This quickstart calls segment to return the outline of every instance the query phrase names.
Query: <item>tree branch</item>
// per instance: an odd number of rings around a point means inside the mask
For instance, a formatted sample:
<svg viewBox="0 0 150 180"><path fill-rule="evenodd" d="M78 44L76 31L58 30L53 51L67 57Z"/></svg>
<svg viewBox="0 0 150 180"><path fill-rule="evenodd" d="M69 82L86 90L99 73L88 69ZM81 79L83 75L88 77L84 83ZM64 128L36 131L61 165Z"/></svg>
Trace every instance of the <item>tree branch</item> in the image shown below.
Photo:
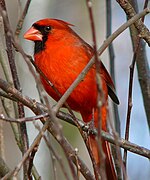
<svg viewBox="0 0 150 180"><path fill-rule="evenodd" d="M26 5L25 3L25 7L22 13L20 18L19 19L16 27L15 34L16 37L19 36L20 32L22 29L22 28L26 14L27 14L31 1L32 0L27 0Z"/></svg>
<svg viewBox="0 0 150 180"><path fill-rule="evenodd" d="M5 81L1 79L0 80L0 88L4 90L8 95L18 100L37 114L41 115L43 117L47 117L48 115L48 108L44 105L39 103L34 100L29 98L29 97L23 95L8 83ZM150 150L147 149L125 140L118 137L117 140L118 140L117 144L121 147L128 150L129 151L143 156L149 159L150 159ZM63 120L72 124L73 125L75 125L73 118L68 114L60 111L59 113L58 111L57 117ZM91 127L90 127L82 121L80 120L78 120L78 122L83 130L88 133L91 133L96 135L97 133L96 129L91 129ZM103 139L106 140L111 143L116 144L116 141L114 137L110 134L103 131L102 130L102 134L101 134ZM17 120L17 124L18 122L20 120Z"/></svg>
<svg viewBox="0 0 150 180"><path fill-rule="evenodd" d="M146 53L146 50L144 41L140 40L140 44L139 47L137 54L136 62L138 74L138 77L140 85L143 98L144 105L145 109L145 112L147 117L147 121L150 131L150 104L149 106L150 98L150 70L148 60ZM132 27L131 25L130 30L131 36L133 48L133 50L134 52L137 45L138 37L138 32L133 25ZM137 2L136 0L131 0L133 1L129 1L133 4L133 6L138 13Z"/></svg>
<svg viewBox="0 0 150 180"><path fill-rule="evenodd" d="M12 43L11 38L7 32L8 32L7 25L6 26L6 21L4 21L4 27L6 43L7 53L9 63L12 76L14 85L17 90L21 91L21 88L19 80L16 66L15 61L14 51ZM29 145L27 133L26 125L23 121L23 123L21 123L19 127L20 133L20 141L22 145L21 149L23 155L27 150ZM8 18L7 11L6 7L5 2L4 0L0 0L0 4L2 12L3 11L5 11L5 17L7 21L8 25L9 24L9 20ZM23 105L19 102L17 103L18 109L18 113L19 117L24 117L25 115L24 109ZM27 163L25 163L24 166L24 179L27 179Z"/></svg>
<svg viewBox="0 0 150 180"><path fill-rule="evenodd" d="M140 35L140 37L144 39L150 47L150 31L148 29L143 23L141 19L138 19L134 24L137 30ZM136 14L135 10L134 9L131 4L130 4L128 0L116 0L123 9L127 15L129 19L130 18L131 18L135 16Z"/></svg>

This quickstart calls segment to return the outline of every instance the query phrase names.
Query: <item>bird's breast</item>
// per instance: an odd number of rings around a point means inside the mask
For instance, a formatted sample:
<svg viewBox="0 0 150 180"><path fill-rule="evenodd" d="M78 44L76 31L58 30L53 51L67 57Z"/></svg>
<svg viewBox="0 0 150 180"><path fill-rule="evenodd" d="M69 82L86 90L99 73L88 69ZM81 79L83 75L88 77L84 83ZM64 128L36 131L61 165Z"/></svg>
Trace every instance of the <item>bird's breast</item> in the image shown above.
<svg viewBox="0 0 150 180"><path fill-rule="evenodd" d="M40 53L35 55L35 62L36 64L45 75L54 85L63 96L65 92L79 75L86 65L88 61L88 57L84 54L81 55L83 56L74 56L75 52L74 51L72 55L70 52L70 49L66 49L66 53L59 51L53 52L44 52L44 51ZM73 110L78 111L82 108L86 107L88 112L88 108L89 106L90 111L92 107L96 106L97 88L96 89L95 76L95 70L91 69L88 73L85 78L76 88L72 93L70 96L67 101L70 106ZM47 84L45 80L41 76L41 79L45 89L49 95L57 101L59 100L59 97L53 89Z"/></svg>

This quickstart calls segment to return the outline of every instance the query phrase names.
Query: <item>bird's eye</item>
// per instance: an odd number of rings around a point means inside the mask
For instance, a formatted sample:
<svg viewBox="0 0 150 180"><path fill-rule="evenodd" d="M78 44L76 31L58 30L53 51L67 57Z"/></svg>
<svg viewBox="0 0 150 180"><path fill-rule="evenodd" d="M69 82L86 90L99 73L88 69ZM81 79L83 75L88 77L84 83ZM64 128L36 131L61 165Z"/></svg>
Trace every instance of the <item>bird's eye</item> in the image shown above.
<svg viewBox="0 0 150 180"><path fill-rule="evenodd" d="M45 26L44 30L46 31L44 32L49 32L51 30L51 26Z"/></svg>

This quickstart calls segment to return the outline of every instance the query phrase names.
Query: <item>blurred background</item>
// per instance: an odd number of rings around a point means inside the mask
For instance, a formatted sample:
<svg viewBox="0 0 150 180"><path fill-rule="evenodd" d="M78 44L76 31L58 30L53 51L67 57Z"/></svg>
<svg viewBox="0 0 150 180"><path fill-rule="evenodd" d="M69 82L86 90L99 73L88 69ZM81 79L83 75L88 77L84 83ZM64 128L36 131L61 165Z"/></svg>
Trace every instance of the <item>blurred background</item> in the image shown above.
<svg viewBox="0 0 150 180"><path fill-rule="evenodd" d="M92 45L92 40L90 24L88 13L85 1L77 0L32 0L28 13L26 17L20 38L22 46L26 53L33 55L33 43L30 42L23 39L24 32L36 21L40 19L49 17L52 18L62 19L75 25L73 28L85 41ZM129 32L129 30L124 31L113 43L115 51L115 62L116 84L116 88L117 94L120 100L119 110L119 114L121 122L121 137L124 138L125 128L125 124L127 109L128 86L129 76L129 68L133 55L131 42ZM131 116L130 135L129 141L145 147L150 148L150 140L146 117L143 105L143 102L140 88L137 76L137 71L135 70L134 78L133 99L133 107ZM128 171L129 179L134 180L142 180L140 179L149 180L150 178L150 164L148 159L139 156L128 152ZM17 66L20 80L23 91L23 93L34 99L39 100L38 94L34 80L21 56L17 53ZM105 0L95 0L93 3L93 9L95 21L97 37L98 47L101 45L106 38L106 7ZM39 150L35 158L35 163L39 172L43 179L50 179L51 175L51 157L49 151L44 142L42 142ZM20 154L16 145L10 128L8 123L6 123L4 133L6 151L5 156L6 159L11 169L19 162ZM63 127L64 133L74 148L79 148L79 153L90 168L91 164L87 156L86 150L78 132L73 126L63 123ZM116 1L112 1L112 30L113 32L127 20L125 14ZM18 4L18 0L6 0L11 24L13 29L15 29L19 12ZM27 124L30 143L32 142L37 132L31 122ZM106 49L101 58L109 71L109 64L108 53ZM150 15L147 15L145 21L146 26L150 29ZM148 59L150 64L150 50L146 44L146 46ZM140 10L143 6L143 0L138 0ZM33 114L26 108L26 116L32 116ZM54 142L58 152L61 152L61 150L56 142ZM23 8L26 1L21 0L21 5ZM58 180L61 176L61 172L58 173ZM16 157L16 152L18 152L18 160ZM50 137L52 141L54 141L52 137Z"/></svg>

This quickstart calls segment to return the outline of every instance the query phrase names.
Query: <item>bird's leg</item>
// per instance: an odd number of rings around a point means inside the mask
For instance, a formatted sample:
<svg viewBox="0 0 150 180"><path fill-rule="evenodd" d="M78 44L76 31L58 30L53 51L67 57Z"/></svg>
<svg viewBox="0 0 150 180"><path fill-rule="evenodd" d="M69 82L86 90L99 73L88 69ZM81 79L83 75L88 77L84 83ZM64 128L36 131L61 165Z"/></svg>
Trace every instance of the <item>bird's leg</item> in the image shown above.
<svg viewBox="0 0 150 180"><path fill-rule="evenodd" d="M95 135L95 131L94 118L94 109L93 107L92 113L92 117L90 121L86 123L85 124L83 128L84 131L84 128L87 132L87 136L88 135L92 134Z"/></svg>

